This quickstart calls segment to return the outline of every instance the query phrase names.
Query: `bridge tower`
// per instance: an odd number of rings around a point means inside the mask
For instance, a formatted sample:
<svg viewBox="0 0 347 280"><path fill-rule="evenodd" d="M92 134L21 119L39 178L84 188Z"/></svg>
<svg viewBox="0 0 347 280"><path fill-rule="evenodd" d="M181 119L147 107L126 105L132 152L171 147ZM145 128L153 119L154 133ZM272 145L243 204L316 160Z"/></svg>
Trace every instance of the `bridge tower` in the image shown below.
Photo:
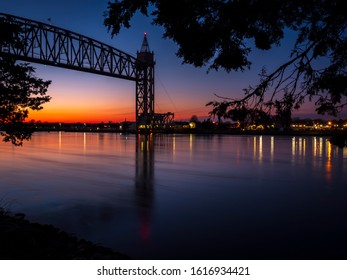
<svg viewBox="0 0 347 280"><path fill-rule="evenodd" d="M137 129L145 129L143 130L151 129L153 126L155 112L154 114L154 67L155 63L154 58L154 53L150 51L146 33L145 32L142 44L141 49L137 54L136 71L136 121Z"/></svg>

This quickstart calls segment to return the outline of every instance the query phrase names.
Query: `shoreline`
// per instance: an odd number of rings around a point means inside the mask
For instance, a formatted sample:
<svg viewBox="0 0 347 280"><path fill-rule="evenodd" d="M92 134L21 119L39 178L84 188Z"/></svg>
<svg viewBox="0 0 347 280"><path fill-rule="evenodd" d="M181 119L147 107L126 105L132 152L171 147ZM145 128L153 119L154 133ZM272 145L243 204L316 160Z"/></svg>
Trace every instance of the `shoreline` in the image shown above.
<svg viewBox="0 0 347 280"><path fill-rule="evenodd" d="M42 224L31 222L25 218L25 215L21 213L13 214L6 211L0 207L0 259L3 260L130 260L132 258L122 253L113 251L112 249L99 245L75 236L49 224Z"/></svg>
<svg viewBox="0 0 347 280"><path fill-rule="evenodd" d="M244 130L244 131L236 129L211 129L213 130L205 129L188 129L166 130L152 130L148 131L144 130L139 131L131 130L107 130L99 129L95 130L91 129L35 129L34 132L56 132L97 133L113 133L136 134L142 135L151 134L190 134L207 135L211 135L215 134L218 135L222 134L229 135L262 135L285 136L332 136L338 134L347 134L347 131L341 130L286 130L282 131L278 130Z"/></svg>
<svg viewBox="0 0 347 280"><path fill-rule="evenodd" d="M187 135L187 134L211 136L212 135L224 135L247 136L277 136L294 137L298 136L323 137L329 137L329 142L341 148L347 148L347 130L286 130L282 131L278 130L247 130L243 131L236 129L217 129L209 130L196 128L198 129L167 130L141 131L130 131L108 130L53 130L49 129L41 130L35 130L35 132L64 132L87 133L114 133L125 134L148 135Z"/></svg>

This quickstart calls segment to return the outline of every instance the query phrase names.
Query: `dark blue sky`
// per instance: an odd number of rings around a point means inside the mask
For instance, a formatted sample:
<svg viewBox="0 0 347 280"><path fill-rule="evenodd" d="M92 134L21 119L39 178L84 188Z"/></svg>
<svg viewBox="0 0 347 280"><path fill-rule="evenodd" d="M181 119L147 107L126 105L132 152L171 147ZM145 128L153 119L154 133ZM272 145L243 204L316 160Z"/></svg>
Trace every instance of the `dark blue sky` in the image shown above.
<svg viewBox="0 0 347 280"><path fill-rule="evenodd" d="M250 55L253 63L251 71L226 73L222 71L206 73L207 68L195 68L190 65L182 65L181 60L174 55L178 48L171 40L161 38L163 33L161 27L151 25L151 20L140 15L136 15L132 22L132 28L122 30L118 36L112 38L103 24L103 14L107 7L107 0L90 0L80 1L68 0L53 1L31 0L1 0L0 5L0 11L7 13L48 23L49 17L51 24L77 32L111 45L132 55L136 55L136 51L140 49L144 32L147 32L150 48L155 53L156 69L155 112L174 112L176 120L189 119L194 113L202 120L207 117L209 108L204 105L215 98L214 93L222 96L235 97L244 95L242 89L257 83L259 70L265 65L269 71L284 62L288 57L290 48L293 44L292 38L287 36L280 47L269 51L255 51ZM39 114L30 114L35 120L77 121L105 121L134 120L135 112L135 86L132 82L57 68L39 65L35 65L39 77L53 81L49 91L52 99ZM299 115L316 117L311 105L306 105L299 113Z"/></svg>

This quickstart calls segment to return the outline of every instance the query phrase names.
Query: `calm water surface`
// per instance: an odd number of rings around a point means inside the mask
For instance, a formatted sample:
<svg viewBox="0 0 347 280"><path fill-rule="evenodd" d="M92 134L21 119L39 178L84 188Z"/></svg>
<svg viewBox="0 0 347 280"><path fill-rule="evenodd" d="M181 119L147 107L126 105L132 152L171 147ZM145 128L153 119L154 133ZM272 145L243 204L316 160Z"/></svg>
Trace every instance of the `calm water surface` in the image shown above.
<svg viewBox="0 0 347 280"><path fill-rule="evenodd" d="M25 143L23 147L16 147L0 142L0 205L14 212L24 212L30 220L52 224L78 236L127 254L138 259L347 259L347 149L341 149L331 145L326 138L314 137L232 136L165 135L145 136L110 134L72 133L35 133L31 142Z"/></svg>

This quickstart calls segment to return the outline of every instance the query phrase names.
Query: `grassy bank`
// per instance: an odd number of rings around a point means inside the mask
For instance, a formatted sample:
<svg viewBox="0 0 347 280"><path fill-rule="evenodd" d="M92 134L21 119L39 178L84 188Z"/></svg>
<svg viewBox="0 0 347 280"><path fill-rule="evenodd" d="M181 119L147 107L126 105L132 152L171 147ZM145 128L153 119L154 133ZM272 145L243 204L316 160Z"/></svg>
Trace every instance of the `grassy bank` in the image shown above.
<svg viewBox="0 0 347 280"><path fill-rule="evenodd" d="M114 251L110 249L76 237L61 230L51 225L39 224L28 221L23 214L11 214L0 208L0 259L5 260L82 260L109 260L130 259L130 257Z"/></svg>

